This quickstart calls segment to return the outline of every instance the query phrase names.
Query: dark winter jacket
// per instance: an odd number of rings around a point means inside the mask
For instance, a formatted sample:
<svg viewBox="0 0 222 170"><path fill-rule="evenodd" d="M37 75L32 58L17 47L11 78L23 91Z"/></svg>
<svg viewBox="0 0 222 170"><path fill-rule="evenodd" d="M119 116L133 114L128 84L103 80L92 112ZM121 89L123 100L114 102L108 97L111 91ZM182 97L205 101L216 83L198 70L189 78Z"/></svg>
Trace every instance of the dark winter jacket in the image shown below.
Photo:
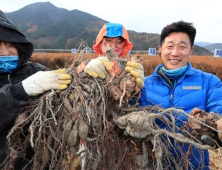
<svg viewBox="0 0 222 170"><path fill-rule="evenodd" d="M27 62L31 56L33 52L33 44L22 34L4 14L0 10L0 41L6 41L20 44L24 48L25 54L21 64L19 61L19 69L15 70L12 74L0 72L0 164L6 157L6 152L7 146L6 137L10 129L13 125L14 120L19 113L20 113L21 109L29 105L29 97L26 93L22 85L22 80L23 80L41 70L49 70L45 66L35 63ZM19 60L21 59L19 55Z"/></svg>
<svg viewBox="0 0 222 170"><path fill-rule="evenodd" d="M219 78L212 74L208 73L193 68L189 62L188 66L184 74L179 78L177 82L174 86L168 78L163 73L160 65L156 68L153 74L145 78L145 86L142 90L141 95L140 102L142 106L147 106L158 105L166 109L172 107L182 109L189 114L192 109L196 107L203 110L207 112L213 112L217 113L222 114L222 86L221 82ZM194 169L197 169L201 167L201 165L204 170L208 169L209 163L209 156L208 151L203 151L200 155L195 148L193 148L193 154L189 157ZM181 116L175 114L176 120L175 124L179 127L182 127L187 120L187 116ZM186 155L190 146L186 144L183 147L183 151ZM169 129L166 125L162 123L157 121L160 127L164 129ZM171 152L174 152L173 148Z"/></svg>

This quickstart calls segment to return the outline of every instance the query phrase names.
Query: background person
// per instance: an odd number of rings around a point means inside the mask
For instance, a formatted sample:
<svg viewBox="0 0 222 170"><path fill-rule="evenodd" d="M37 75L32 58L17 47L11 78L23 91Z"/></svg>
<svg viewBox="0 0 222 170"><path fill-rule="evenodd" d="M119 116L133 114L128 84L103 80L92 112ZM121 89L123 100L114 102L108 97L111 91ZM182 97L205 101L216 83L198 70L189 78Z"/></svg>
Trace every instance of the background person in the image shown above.
<svg viewBox="0 0 222 170"><path fill-rule="evenodd" d="M113 62L110 61L105 55L108 50L112 50L113 56L119 58L121 57L128 54L128 51L132 49L133 45L133 43L129 41L129 36L127 31L123 25L115 23L106 23L101 29L96 39L96 42L94 46L93 44L93 48L98 56L96 59L92 59L86 66L84 70L84 72L95 78L99 77L100 78L104 79L106 74L107 74L107 70L109 71L113 69L111 68L116 68L117 63ZM141 89L144 85L144 71L143 66L139 63L135 61L129 61L128 63L127 61L127 66L125 70L131 73L136 79L137 84Z"/></svg>
<svg viewBox="0 0 222 170"><path fill-rule="evenodd" d="M32 97L51 89L63 89L67 88L67 84L71 83L71 76L67 74L64 74L65 70L47 71L42 70L49 70L45 66L35 63L28 62L28 60L31 56L33 52L33 45L14 25L5 15L1 10L0 13L0 118L0 165L6 157L7 143L6 137L9 131L12 127L16 117L25 106L29 106L31 101ZM25 159L22 158L15 168L20 170L20 166Z"/></svg>

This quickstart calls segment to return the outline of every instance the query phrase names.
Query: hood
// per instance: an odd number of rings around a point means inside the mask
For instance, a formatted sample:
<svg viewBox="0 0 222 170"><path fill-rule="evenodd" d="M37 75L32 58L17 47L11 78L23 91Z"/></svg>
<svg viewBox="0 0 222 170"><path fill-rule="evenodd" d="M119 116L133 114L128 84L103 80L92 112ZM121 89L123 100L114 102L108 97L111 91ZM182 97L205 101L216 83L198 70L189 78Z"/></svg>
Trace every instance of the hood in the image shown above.
<svg viewBox="0 0 222 170"><path fill-rule="evenodd" d="M23 46L26 54L24 62L27 62L28 60L31 56L34 48L32 43L27 39L25 35L20 32L11 21L9 18L7 18L5 14L0 10L0 41L7 41L9 42L18 43Z"/></svg>
<svg viewBox="0 0 222 170"><path fill-rule="evenodd" d="M106 23L101 29L96 39L96 44L92 46L94 47L93 48L96 52L98 56L100 53L100 45L104 36L110 37L113 38L118 36L122 36L125 40L125 43L122 51L119 57L120 57L127 54L129 50L131 50L133 46L133 43L129 41L129 36L127 31L123 25L115 23Z"/></svg>

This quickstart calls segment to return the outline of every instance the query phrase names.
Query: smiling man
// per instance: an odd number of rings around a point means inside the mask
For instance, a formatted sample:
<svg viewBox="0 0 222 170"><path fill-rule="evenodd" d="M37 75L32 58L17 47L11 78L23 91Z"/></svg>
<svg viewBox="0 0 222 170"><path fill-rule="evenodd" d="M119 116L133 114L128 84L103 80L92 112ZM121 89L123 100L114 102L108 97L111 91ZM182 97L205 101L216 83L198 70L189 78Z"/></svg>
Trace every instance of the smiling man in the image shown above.
<svg viewBox="0 0 222 170"><path fill-rule="evenodd" d="M160 56L162 62L150 76L146 77L144 82L145 86L142 88L140 102L141 106L152 106L157 105L166 109L172 107L182 109L189 114L196 115L196 111L203 110L207 112L212 112L222 114L222 86L221 81L217 76L193 68L189 60L193 51L193 46L196 33L196 30L192 24L182 21L178 21L164 27L161 33L160 38L159 56ZM182 143L177 146L173 146L173 141L172 144L171 153L178 162L166 162L166 169L177 169L178 165L182 169L202 169L206 170L209 169L209 155L207 150L199 150L187 144ZM187 117L175 114L175 125L182 128L184 124L188 122ZM170 132L170 127L158 120L156 122L159 127L163 129L168 129ZM184 156L188 158L189 162L184 162L178 161ZM200 139L207 144L211 138L204 138L208 140L204 140ZM128 132L132 137L134 133ZM182 151L176 149L180 147ZM136 125L130 125L133 127Z"/></svg>
<svg viewBox="0 0 222 170"><path fill-rule="evenodd" d="M188 34L181 32L175 32L171 33L167 36L162 44L163 45L159 47L159 52L160 52L162 56L161 59L163 64L166 69L171 70L178 69L187 65L189 59L193 51L193 47L191 43L190 45L190 39L188 35Z"/></svg>

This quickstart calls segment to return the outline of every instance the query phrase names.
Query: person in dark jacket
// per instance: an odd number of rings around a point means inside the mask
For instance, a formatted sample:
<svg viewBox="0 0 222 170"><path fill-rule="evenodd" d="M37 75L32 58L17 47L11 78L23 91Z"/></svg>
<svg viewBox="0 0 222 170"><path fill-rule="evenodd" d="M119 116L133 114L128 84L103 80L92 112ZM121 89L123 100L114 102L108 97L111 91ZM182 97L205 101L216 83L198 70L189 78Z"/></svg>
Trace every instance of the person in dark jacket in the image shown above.
<svg viewBox="0 0 222 170"><path fill-rule="evenodd" d="M192 23L182 21L178 21L164 27L160 36L160 42L159 53L162 63L161 65L157 66L155 70L152 74L145 78L144 84L146 85L142 88L140 102L141 106L160 106L167 109L172 107L182 109L188 114L197 115L196 112L203 110L207 112L212 112L222 114L222 84L220 79L216 76L193 68L189 60L193 51L194 40L196 34L196 30ZM192 147L192 153L190 145L181 143L181 147L184 155L187 155L190 162L187 167L182 169L200 169L209 170L209 155L207 150L199 152L196 148ZM187 116L175 114L175 126L181 127L188 122ZM181 152L172 147L171 152L175 157L175 159L182 156ZM171 130L168 126L157 120L156 123L160 128ZM205 136L205 138L201 138L202 142L209 145L212 138ZM166 169L177 169L175 164L170 165L168 164ZM131 124L129 129L131 130L136 126L142 126L144 125ZM134 137L134 133L126 129L127 133ZM179 167L182 162L178 162Z"/></svg>
<svg viewBox="0 0 222 170"><path fill-rule="evenodd" d="M15 119L22 109L30 104L31 98L48 90L53 89L65 89L71 81L71 76L67 74L64 74L65 70L64 69L53 71L49 71L49 69L44 66L37 63L28 62L33 52L33 45L14 25L6 16L1 10L0 12L0 163L1 165L6 157L7 143L6 137L10 128L12 128Z"/></svg>

